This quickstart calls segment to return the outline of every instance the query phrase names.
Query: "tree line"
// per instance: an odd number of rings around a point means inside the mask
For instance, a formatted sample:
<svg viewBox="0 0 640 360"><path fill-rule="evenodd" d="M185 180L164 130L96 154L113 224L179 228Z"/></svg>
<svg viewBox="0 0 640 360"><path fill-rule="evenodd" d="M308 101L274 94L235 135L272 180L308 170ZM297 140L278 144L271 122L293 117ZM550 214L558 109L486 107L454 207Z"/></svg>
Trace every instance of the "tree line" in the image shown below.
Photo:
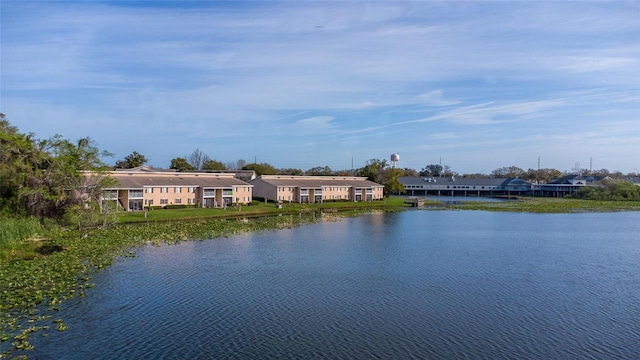
<svg viewBox="0 0 640 360"><path fill-rule="evenodd" d="M112 157L111 153L98 149L94 141L87 137L73 142L57 135L45 140L36 139L33 134L22 134L0 112L0 216L32 216L70 222L83 214L89 201L98 198L103 188L110 184L111 179L99 173L116 168L134 168L147 164L147 158L136 150L111 166L101 159ZM169 168L178 171L197 171L252 170L258 175L360 176L385 186L386 195L405 192L399 178L403 176L438 177L517 177L533 183L546 183L567 174L555 169L532 169L526 170L513 166L497 168L489 174L459 174L446 165L428 164L419 171L411 168L396 168L384 159L369 159L362 168L334 170L327 166L318 166L305 170L293 168L277 168L267 163L248 163L241 159L225 163L212 159L199 148L190 154L172 159ZM577 168L572 172L584 175L602 176L612 179L623 179L624 174L603 169L592 171ZM632 197L636 188L616 184L606 189L610 193L623 198ZM92 171L99 175L89 179L81 171ZM592 192L581 196L593 198L601 195Z"/></svg>

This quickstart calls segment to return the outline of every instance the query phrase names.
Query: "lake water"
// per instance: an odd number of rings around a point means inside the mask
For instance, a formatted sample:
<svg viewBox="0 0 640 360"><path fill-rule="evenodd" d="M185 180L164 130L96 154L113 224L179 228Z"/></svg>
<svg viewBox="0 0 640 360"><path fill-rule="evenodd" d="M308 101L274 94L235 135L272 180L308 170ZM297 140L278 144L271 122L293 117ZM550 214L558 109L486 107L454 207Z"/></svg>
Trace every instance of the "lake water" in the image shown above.
<svg viewBox="0 0 640 360"><path fill-rule="evenodd" d="M34 336L35 351L28 354L33 359L306 359L318 358L377 359L640 359L640 213L532 214L460 211L422 211L367 215L291 229L140 249L136 257L117 262L94 277L95 286L86 296L65 303L59 315L69 327L65 332L50 331L49 337Z"/></svg>

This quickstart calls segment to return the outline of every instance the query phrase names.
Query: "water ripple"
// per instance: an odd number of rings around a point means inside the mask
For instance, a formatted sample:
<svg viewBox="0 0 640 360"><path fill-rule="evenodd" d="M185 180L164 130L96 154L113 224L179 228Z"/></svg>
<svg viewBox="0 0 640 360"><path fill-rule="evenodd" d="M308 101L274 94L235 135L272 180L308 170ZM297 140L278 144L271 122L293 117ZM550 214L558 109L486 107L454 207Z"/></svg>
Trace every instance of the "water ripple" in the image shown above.
<svg viewBox="0 0 640 360"><path fill-rule="evenodd" d="M508 214L441 211L375 215L278 231L141 249L137 258L119 262L95 276L96 287L84 297L64 304L61 314L70 330L35 340L34 359L250 359L323 359L327 358L402 359L636 359L640 358L640 264L640 248L635 235L640 232L639 213L554 215ZM616 229L614 234L603 233L603 228ZM567 222L574 224L570 232L566 232Z"/></svg>

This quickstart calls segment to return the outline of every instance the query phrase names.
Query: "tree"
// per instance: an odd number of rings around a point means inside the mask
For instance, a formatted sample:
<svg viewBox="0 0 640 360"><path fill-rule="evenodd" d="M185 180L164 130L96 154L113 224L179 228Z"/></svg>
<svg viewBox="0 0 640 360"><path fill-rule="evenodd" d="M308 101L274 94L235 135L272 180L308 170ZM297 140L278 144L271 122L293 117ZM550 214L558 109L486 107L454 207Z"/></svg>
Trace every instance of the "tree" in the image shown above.
<svg viewBox="0 0 640 360"><path fill-rule="evenodd" d="M400 194L405 192L404 185L399 181L399 177L404 174L404 170L395 168L390 168L386 170L384 186L384 191L386 195L396 194Z"/></svg>
<svg viewBox="0 0 640 360"><path fill-rule="evenodd" d="M532 183L543 184L548 183L555 179L562 177L562 172L556 169L544 168L546 169L538 169L536 170L532 169L528 169L526 173L521 176L522 179Z"/></svg>
<svg viewBox="0 0 640 360"><path fill-rule="evenodd" d="M511 178L522 177L525 175L525 171L522 169L518 167L514 166L509 166L511 167L503 167L493 170L491 174L494 178Z"/></svg>
<svg viewBox="0 0 640 360"><path fill-rule="evenodd" d="M451 167L447 165L444 165L443 168L441 176L446 177L450 177L459 176L459 174L451 169Z"/></svg>
<svg viewBox="0 0 640 360"><path fill-rule="evenodd" d="M209 159L205 161L204 161L202 165L201 169L207 171L216 171L227 170L226 166L221 162L214 160Z"/></svg>
<svg viewBox="0 0 640 360"><path fill-rule="evenodd" d="M345 169L342 170L335 170L332 175L339 176L351 176L355 175L353 170Z"/></svg>
<svg viewBox="0 0 640 360"><path fill-rule="evenodd" d="M362 168L358 169L357 174L359 176L368 178L368 180L383 184L383 177L384 171L387 166L386 160L372 159L367 161L366 165Z"/></svg>
<svg viewBox="0 0 640 360"><path fill-rule="evenodd" d="M236 161L230 161L226 163L226 168L229 170L241 170L245 167L246 163L246 161L242 159L240 159Z"/></svg>
<svg viewBox="0 0 640 360"><path fill-rule="evenodd" d="M196 170L194 166L189 163L186 158L182 157L178 157L171 160L170 169L174 169L178 171L179 172L183 172L192 171Z"/></svg>
<svg viewBox="0 0 640 360"><path fill-rule="evenodd" d="M408 168L404 168L403 170L402 168L403 174L400 176L415 177L419 176L417 171L414 169Z"/></svg>
<svg viewBox="0 0 640 360"><path fill-rule="evenodd" d="M323 166L325 167L320 166L316 166L306 171L305 174L311 176L327 176L332 175L332 171L330 167L328 166Z"/></svg>
<svg viewBox="0 0 640 360"><path fill-rule="evenodd" d="M467 178L486 178L491 177L487 175L482 173L472 173L470 174L463 174L462 177Z"/></svg>
<svg viewBox="0 0 640 360"><path fill-rule="evenodd" d="M35 140L32 135L20 134L17 129L9 124L4 115L0 113L0 181L0 192L2 196L0 202L0 210L10 211L14 214L31 215L39 218L50 217L61 221L70 213L84 210L79 205L86 204L100 195L103 187L109 183L109 178L100 175L89 178L82 171L95 171L100 172L106 170L106 166L100 158L110 156L108 152L99 150L88 137L72 142L57 135L47 140Z"/></svg>
<svg viewBox="0 0 640 360"><path fill-rule="evenodd" d="M23 189L22 194L27 200L27 205L30 214L40 217L53 217L60 220L72 207L87 202L90 198L97 199L102 189L109 182L108 178L101 176L94 179L89 179L80 171L105 171L107 167L99 158L111 156L108 152L99 150L89 138L80 139L76 144L57 135L48 140L42 141L40 146L48 154L49 158L44 169L35 173L28 185ZM74 210L81 210L77 206Z"/></svg>
<svg viewBox="0 0 640 360"><path fill-rule="evenodd" d="M401 182L400 184L399 177L405 175L405 170L391 167L387 164L386 160L374 159L370 159L363 168L358 169L357 174L359 176L367 177L368 180L384 185L384 189L385 195L397 194L406 192Z"/></svg>
<svg viewBox="0 0 640 360"><path fill-rule="evenodd" d="M10 214L26 214L26 209L19 194L22 188L26 186L30 179L38 169L45 166L47 159L46 154L37 147L36 141L32 139L32 134L27 135L19 133L17 128L11 125L6 119L4 114L0 113L0 211Z"/></svg>
<svg viewBox="0 0 640 360"><path fill-rule="evenodd" d="M210 159L208 155L203 152L199 149L195 149L190 155L185 157L190 165L196 170L205 170L204 167L205 163L206 163L211 160Z"/></svg>
<svg viewBox="0 0 640 360"><path fill-rule="evenodd" d="M443 168L442 165L436 164L430 164L423 168L418 174L422 177L437 177L441 176L443 172Z"/></svg>
<svg viewBox="0 0 640 360"><path fill-rule="evenodd" d="M304 174L302 170L301 169L293 168L284 168L279 170L279 174L282 175L287 175L300 176Z"/></svg>
<svg viewBox="0 0 640 360"><path fill-rule="evenodd" d="M129 169L139 167L145 164L147 161L146 157L136 151L134 151L129 155L124 158L124 160L120 160L116 162L115 167L123 169Z"/></svg>
<svg viewBox="0 0 640 360"><path fill-rule="evenodd" d="M595 176L600 176L605 177L610 175L611 174L609 170L605 168L598 170L594 170L590 172L590 175Z"/></svg>
<svg viewBox="0 0 640 360"><path fill-rule="evenodd" d="M255 163L251 163L253 164L248 164L243 167L242 170L254 170L256 174L256 176L267 175L275 175L279 174L279 172L276 168L271 165L267 163L261 163L259 164Z"/></svg>

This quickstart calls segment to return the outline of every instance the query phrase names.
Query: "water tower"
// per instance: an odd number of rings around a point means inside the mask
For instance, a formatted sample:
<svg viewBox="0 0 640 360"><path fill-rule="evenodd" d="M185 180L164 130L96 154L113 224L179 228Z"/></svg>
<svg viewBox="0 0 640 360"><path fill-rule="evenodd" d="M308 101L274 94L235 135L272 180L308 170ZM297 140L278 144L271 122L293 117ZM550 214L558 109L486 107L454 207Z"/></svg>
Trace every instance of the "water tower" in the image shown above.
<svg viewBox="0 0 640 360"><path fill-rule="evenodd" d="M395 154L391 154L390 159L392 163L393 168L395 168L400 159L400 155L397 153L393 153Z"/></svg>

